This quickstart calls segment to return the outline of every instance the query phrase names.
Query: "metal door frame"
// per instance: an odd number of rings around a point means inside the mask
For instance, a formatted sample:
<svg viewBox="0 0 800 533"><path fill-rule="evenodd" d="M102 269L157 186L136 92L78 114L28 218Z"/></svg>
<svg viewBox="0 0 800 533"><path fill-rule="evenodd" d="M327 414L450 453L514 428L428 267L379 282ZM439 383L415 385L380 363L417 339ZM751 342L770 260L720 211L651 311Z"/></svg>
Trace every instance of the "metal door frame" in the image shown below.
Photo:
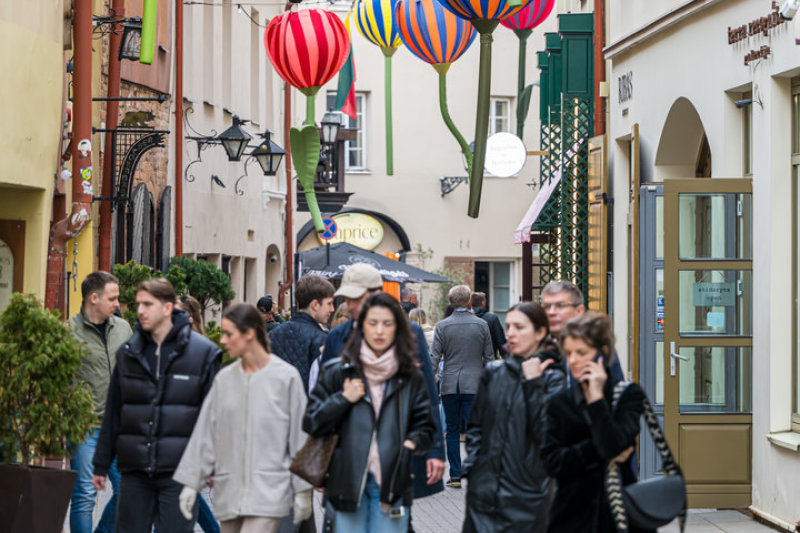
<svg viewBox="0 0 800 533"><path fill-rule="evenodd" d="M684 467L684 473L687 478L687 490L690 507L744 507L750 505L752 486L752 414L725 414L680 412L679 382L681 357L679 351L681 347L752 347L752 335L717 335L698 333L681 336L679 325L679 271L725 270L752 271L752 259L680 259L679 251L679 194L752 194L752 180L748 178L726 179L707 179L689 178L684 179L669 179L664 182L664 278L665 300L664 357L664 431L673 452ZM683 426L699 428L724 424L732 426L749 426L750 440L747 468L749 474L748 483L727 483L723 481L691 482L692 474L684 463L689 458L680 439L681 430ZM670 347L672 342L676 344L674 355ZM671 365L675 365L675 372L671 372Z"/></svg>

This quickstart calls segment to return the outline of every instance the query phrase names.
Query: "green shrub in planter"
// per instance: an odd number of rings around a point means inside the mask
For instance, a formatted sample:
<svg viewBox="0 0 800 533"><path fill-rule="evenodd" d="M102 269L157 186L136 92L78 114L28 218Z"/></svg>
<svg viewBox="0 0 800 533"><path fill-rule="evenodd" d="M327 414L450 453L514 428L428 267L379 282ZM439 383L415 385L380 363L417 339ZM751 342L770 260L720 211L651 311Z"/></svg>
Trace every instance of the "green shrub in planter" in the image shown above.
<svg viewBox="0 0 800 533"><path fill-rule="evenodd" d="M67 442L82 442L88 430L96 424L90 392L85 384L76 380L84 348L71 334L66 323L60 321L57 313L45 310L34 295L15 293L0 317L0 444L0 461L15 462L20 457L22 464L30 464L35 456L65 455Z"/></svg>

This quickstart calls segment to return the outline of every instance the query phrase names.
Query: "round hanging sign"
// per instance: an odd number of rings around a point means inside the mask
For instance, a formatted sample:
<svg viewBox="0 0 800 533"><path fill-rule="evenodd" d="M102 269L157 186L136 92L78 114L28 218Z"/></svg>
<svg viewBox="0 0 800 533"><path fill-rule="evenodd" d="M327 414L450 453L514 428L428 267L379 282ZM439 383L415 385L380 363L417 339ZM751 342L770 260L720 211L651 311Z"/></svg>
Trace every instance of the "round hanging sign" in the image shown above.
<svg viewBox="0 0 800 533"><path fill-rule="evenodd" d="M489 137L487 141L486 158L484 166L485 171L496 177L510 177L519 173L522 169L526 161L527 155L526 149L521 139L512 133L504 132L500 132Z"/></svg>

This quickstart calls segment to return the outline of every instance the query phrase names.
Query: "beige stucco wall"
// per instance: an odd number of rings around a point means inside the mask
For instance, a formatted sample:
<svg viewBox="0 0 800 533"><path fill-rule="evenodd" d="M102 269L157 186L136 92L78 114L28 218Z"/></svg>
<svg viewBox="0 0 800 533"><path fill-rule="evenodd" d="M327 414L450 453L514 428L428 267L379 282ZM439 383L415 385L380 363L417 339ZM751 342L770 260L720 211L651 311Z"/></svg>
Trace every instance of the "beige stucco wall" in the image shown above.
<svg viewBox="0 0 800 533"><path fill-rule="evenodd" d="M247 166L247 176L238 183L243 195L235 193L236 180L244 174L245 157L239 162L229 162L222 146L210 146L202 152L202 162L191 166L189 171L195 181L186 181L181 170L174 179L184 180L184 252L188 254L222 254L231 256L232 281L237 295L236 301L247 301L254 304L265 293L278 294L278 281L284 280L284 220L285 162L275 177L263 176L260 166L253 160ZM202 135L221 132L230 127L233 113L252 122L244 127L253 137L251 145L259 145L262 139L256 135L268 128L275 133L273 140L284 146L280 101L274 95L281 96L279 79L270 66L263 44L263 28L255 27L244 14L238 14L235 4L219 6L188 5L184 7L185 26L184 105L189 123ZM242 6L249 14L253 8L262 10L257 17L260 24L278 12L278 7ZM194 142L184 141L184 168L197 158L197 147ZM225 189L211 183L211 175L216 175L225 185ZM184 128L186 136L197 135L188 128ZM271 255L279 260L269 261L267 249Z"/></svg>
<svg viewBox="0 0 800 533"><path fill-rule="evenodd" d="M62 106L63 54L63 20L62 1L45 6L40 3L16 2L4 2L0 6L0 69L4 74L0 89L0 123L6 126L6 133L0 136L0 213L0 219L24 219L26 227L24 291L44 296L48 236L52 191L59 158L58 152Z"/></svg>
<svg viewBox="0 0 800 533"><path fill-rule="evenodd" d="M367 41L353 25L353 44L357 78L356 91L367 93L367 173L347 174L345 189L355 193L346 206L380 212L396 220L408 235L412 248L433 249L434 255L423 264L429 270L441 269L445 256L471 257L485 261L513 261L512 303L518 300L521 290L520 247L513 244L513 232L537 193L527 183L538 180L538 157L531 157L518 176L511 178L485 178L479 219L467 217L468 185L463 184L442 199L439 178L443 176L466 176L459 146L440 117L438 96L438 76L432 67L401 46L393 57L394 176L387 176L385 161L384 58L379 48ZM479 49L478 37L471 47L451 68L448 75L448 106L454 121L468 142L474 137ZM500 27L494 32L491 96L511 98L511 133L516 129L515 111L518 55L518 40L510 30ZM544 49L544 31L556 31L557 23L554 15L535 31L528 41L527 84L537 80L540 72L536 68L536 52ZM534 87L524 138L527 151L539 150L538 87ZM324 93L337 90L336 78L322 89L316 103L318 122L325 110ZM300 124L304 114L303 100L296 90L293 124ZM295 233L310 219L306 212L295 218ZM407 261L419 263L420 259L411 253Z"/></svg>
<svg viewBox="0 0 800 533"><path fill-rule="evenodd" d="M791 234L789 223L792 217L790 78L800 73L800 59L795 41L799 27L796 20L771 30L767 37L759 35L729 46L726 28L746 23L770 12L770 1L741 1L720 2L612 58L611 94L617 96L617 78L628 71L634 74L633 99L620 105L616 97L609 100L612 171L616 199L614 213L614 315L617 338L628 339L628 264L627 235L628 205L625 200L629 173L628 137L634 124L639 124L641 140L641 169L643 180L655 181L687 172L688 168L660 166L659 162L680 163L675 158L660 159L659 147L667 118L676 99L687 98L696 109L706 133L712 154L712 177L740 177L743 171L742 112L734 104L747 89L757 94L762 105L752 104L754 141L753 158L753 264L753 508L792 525L798 520L797 495L800 491L800 455L769 443L766 435L790 429L792 373L792 257L787 251ZM764 45L773 48L769 59L744 66L743 55ZM628 357L626 342L617 346L624 362ZM611 17L628 16L626 11Z"/></svg>

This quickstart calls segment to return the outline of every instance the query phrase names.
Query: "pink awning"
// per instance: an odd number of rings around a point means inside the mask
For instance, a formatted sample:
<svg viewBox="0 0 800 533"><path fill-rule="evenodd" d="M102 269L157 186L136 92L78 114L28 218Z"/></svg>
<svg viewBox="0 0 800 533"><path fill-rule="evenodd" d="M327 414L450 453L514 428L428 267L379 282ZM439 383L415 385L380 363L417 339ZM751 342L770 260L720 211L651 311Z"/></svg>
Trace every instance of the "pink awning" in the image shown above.
<svg viewBox="0 0 800 533"><path fill-rule="evenodd" d="M560 168L553 173L551 178L544 183L514 233L514 244L520 244L530 242L530 231L532 226L536 221L547 202L557 187L562 175Z"/></svg>

